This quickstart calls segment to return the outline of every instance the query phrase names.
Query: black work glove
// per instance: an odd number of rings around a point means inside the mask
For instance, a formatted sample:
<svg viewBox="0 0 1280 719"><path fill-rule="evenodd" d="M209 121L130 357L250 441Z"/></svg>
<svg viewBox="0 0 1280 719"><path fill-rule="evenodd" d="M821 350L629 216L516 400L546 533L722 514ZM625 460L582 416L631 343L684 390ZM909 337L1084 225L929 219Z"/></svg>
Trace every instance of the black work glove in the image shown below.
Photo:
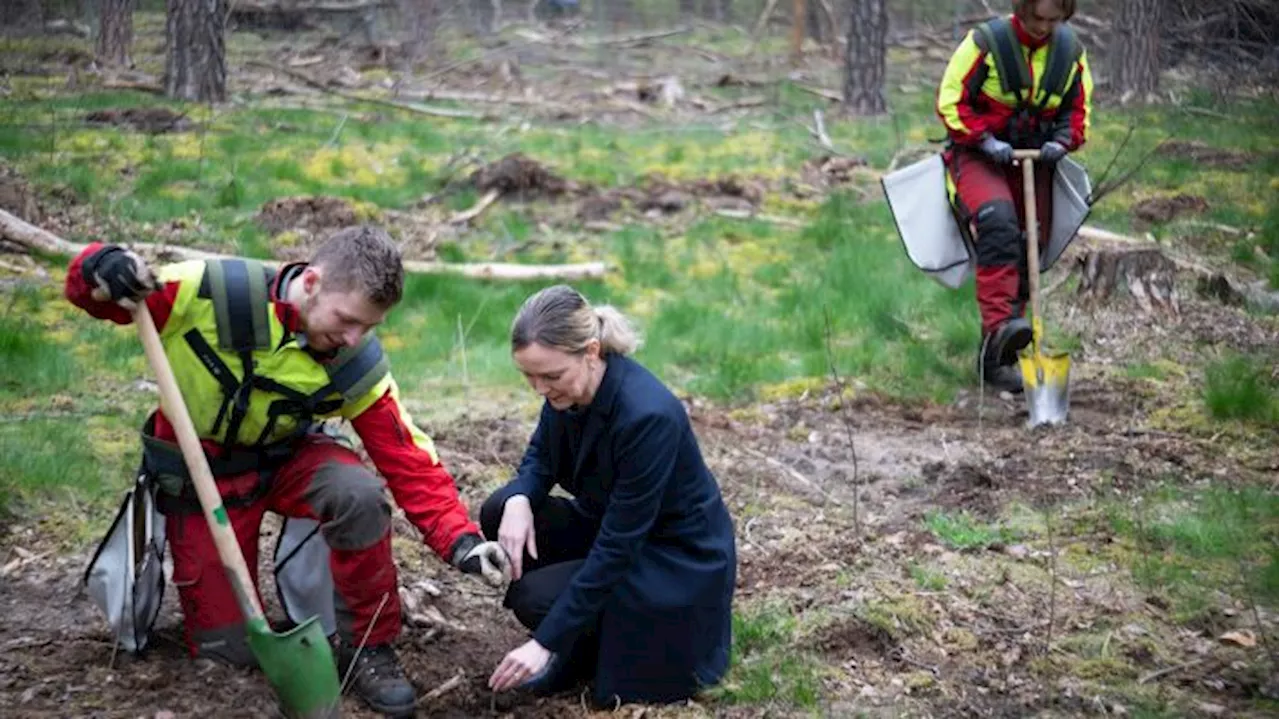
<svg viewBox="0 0 1280 719"><path fill-rule="evenodd" d="M998 164L1006 165L1012 163L1014 151L1012 146L1008 143L998 139L994 135L986 134L982 140L980 146L981 151Z"/></svg>
<svg viewBox="0 0 1280 719"><path fill-rule="evenodd" d="M131 310L148 294L158 288L158 284L152 272L140 256L118 245L106 245L87 257L82 266L82 274L87 283L96 287L92 295L101 301L112 300Z"/></svg>
<svg viewBox="0 0 1280 719"><path fill-rule="evenodd" d="M1065 146L1057 141L1047 141L1040 148L1041 162L1051 164L1055 163L1067 154L1067 150Z"/></svg>
<svg viewBox="0 0 1280 719"><path fill-rule="evenodd" d="M451 563L464 573L478 575L491 586L497 587L510 577L510 561L505 551L497 541L485 541L479 534L465 534L454 543Z"/></svg>

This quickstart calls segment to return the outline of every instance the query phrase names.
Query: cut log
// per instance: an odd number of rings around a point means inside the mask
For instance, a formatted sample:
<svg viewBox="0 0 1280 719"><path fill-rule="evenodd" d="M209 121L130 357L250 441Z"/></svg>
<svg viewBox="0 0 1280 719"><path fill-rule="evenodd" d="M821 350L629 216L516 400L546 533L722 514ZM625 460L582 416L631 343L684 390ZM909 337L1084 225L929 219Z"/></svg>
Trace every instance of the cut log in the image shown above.
<svg viewBox="0 0 1280 719"><path fill-rule="evenodd" d="M572 281L602 278L608 273L608 266L603 262L594 262L558 265L531 265L500 263L457 263L404 261L405 272L417 274L455 274L476 279L523 281L528 280L549 280ZM54 256L74 256L83 251L87 245L66 240L0 209L0 238L13 242L28 250ZM128 246L133 250L161 261L184 260L204 260L228 257L228 255L184 247L143 243L132 243ZM264 260L263 265L277 267L282 263L272 260Z"/></svg>
<svg viewBox="0 0 1280 719"><path fill-rule="evenodd" d="M1176 285L1178 265L1156 248L1091 248L1078 258L1076 267L1081 275L1077 295L1094 304L1107 301L1119 283L1123 282L1142 310L1149 315L1159 312L1175 316L1180 315L1180 296Z"/></svg>

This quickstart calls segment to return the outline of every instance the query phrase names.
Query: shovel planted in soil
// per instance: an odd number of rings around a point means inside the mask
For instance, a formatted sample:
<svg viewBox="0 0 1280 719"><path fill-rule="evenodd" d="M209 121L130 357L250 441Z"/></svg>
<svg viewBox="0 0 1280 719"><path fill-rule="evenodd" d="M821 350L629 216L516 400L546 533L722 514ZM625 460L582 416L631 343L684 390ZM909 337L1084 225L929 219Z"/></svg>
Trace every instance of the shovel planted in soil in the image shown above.
<svg viewBox="0 0 1280 719"><path fill-rule="evenodd" d="M1029 415L1028 426L1033 428L1043 424L1060 424L1066 421L1068 412L1070 359L1066 353L1043 354L1042 349L1043 330L1039 299L1039 279L1040 275L1038 223L1035 187L1034 162L1040 158L1039 150L1018 150L1013 153L1022 166L1026 232L1030 306L1033 334L1030 353L1024 351L1019 360Z"/></svg>
<svg viewBox="0 0 1280 719"><path fill-rule="evenodd" d="M340 716L340 685L331 647L317 618L313 617L285 633L273 633L268 625L204 453L163 348L158 332L145 302L139 302L133 317L148 360L159 386L163 410L173 426L217 549L245 617L248 644L272 687L286 716L299 719L330 719Z"/></svg>

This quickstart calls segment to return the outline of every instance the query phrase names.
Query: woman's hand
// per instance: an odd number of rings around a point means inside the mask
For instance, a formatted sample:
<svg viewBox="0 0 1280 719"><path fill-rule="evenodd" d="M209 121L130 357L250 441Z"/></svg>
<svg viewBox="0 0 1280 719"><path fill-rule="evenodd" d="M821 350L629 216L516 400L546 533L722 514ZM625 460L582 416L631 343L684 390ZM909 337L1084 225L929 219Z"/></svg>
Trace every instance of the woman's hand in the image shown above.
<svg viewBox="0 0 1280 719"><path fill-rule="evenodd" d="M551 652L535 640L531 640L506 655L495 670L489 681L489 686L493 691L500 692L509 690L536 676L545 669L551 657Z"/></svg>
<svg viewBox="0 0 1280 719"><path fill-rule="evenodd" d="M537 552L533 514L528 496L517 494L506 500L498 533L498 541L510 559L511 577L513 582L519 580L523 574L522 563L525 548L533 559L537 559Z"/></svg>

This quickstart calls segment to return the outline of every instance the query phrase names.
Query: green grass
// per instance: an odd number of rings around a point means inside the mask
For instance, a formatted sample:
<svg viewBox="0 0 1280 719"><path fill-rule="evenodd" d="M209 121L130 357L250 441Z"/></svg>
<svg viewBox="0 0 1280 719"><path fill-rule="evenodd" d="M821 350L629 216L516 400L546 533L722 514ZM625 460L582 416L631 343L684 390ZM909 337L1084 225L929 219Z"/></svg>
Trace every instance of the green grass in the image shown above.
<svg viewBox="0 0 1280 719"><path fill-rule="evenodd" d="M997 543L1008 543L1017 539L1017 534L1012 530L1004 526L984 523L974 518L966 512L951 514L940 512L930 512L924 520L925 527L939 540L949 547L960 550L968 550L983 549Z"/></svg>
<svg viewBox="0 0 1280 719"><path fill-rule="evenodd" d="M129 469L136 465L138 454L126 442L134 436L128 428L139 426L137 422L129 423L129 419L112 418L117 427L104 435L91 430L83 418L33 418L0 423L0 515L18 512L40 517L43 524L63 528L55 536L71 545L94 538L93 532L111 520L111 508L130 484ZM95 447L94 438L101 440Z"/></svg>
<svg viewBox="0 0 1280 719"><path fill-rule="evenodd" d="M1227 357L1206 367L1203 400L1211 416L1217 419L1238 419L1274 428L1280 416L1280 408L1277 403L1277 386L1273 371L1275 364L1273 358L1252 357L1236 354Z"/></svg>
<svg viewBox="0 0 1280 719"><path fill-rule="evenodd" d="M1250 487L1214 487L1195 492L1171 488L1156 492L1142 500L1137 507L1112 510L1111 523L1115 532L1135 543L1130 560L1134 576L1142 587L1167 595L1183 620L1200 616L1215 605L1217 591L1273 606L1280 591L1276 520L1280 508L1274 488Z"/></svg>
<svg viewBox="0 0 1280 719"><path fill-rule="evenodd" d="M948 583L945 574L936 571L918 563L911 563L908 568L909 574L914 581L917 587L923 590L937 592L945 590Z"/></svg>
<svg viewBox="0 0 1280 719"><path fill-rule="evenodd" d="M709 698L726 704L761 703L807 709L816 707L821 696L821 683L816 662L796 646L796 620L785 608L769 605L735 612L733 619L733 642L729 672L720 684L708 692Z"/></svg>

